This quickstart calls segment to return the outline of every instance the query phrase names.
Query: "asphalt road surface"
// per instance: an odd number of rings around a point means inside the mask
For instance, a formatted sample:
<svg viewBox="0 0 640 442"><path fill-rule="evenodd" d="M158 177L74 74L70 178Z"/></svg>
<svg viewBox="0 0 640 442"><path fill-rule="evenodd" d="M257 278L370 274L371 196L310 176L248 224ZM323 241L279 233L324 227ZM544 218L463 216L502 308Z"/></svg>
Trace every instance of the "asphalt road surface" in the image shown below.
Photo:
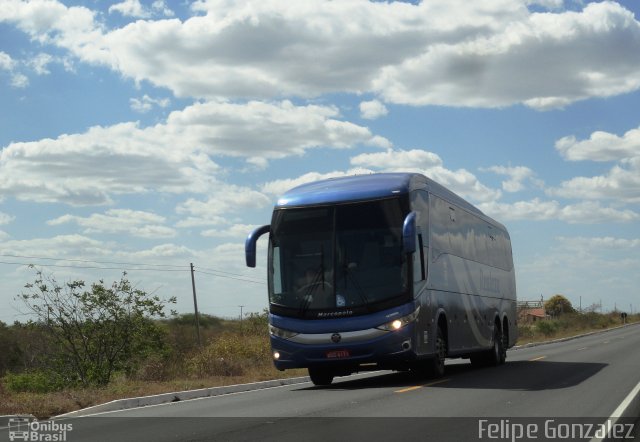
<svg viewBox="0 0 640 442"><path fill-rule="evenodd" d="M602 438L602 425L610 425L609 437L626 441L638 434L637 409L631 419L609 420L640 382L640 324L562 342L509 351L506 365L475 370L466 360L447 361L446 375L439 379L421 378L408 373L377 372L336 379L330 387L314 387L311 382L107 413L86 417L56 420L57 424L70 426L65 433L59 427L57 434L67 441L146 441L267 440L287 441L424 440L478 440L497 441L534 440L588 440ZM53 436L57 430L44 428L38 433ZM0 429L0 442L8 440L8 432Z"/></svg>

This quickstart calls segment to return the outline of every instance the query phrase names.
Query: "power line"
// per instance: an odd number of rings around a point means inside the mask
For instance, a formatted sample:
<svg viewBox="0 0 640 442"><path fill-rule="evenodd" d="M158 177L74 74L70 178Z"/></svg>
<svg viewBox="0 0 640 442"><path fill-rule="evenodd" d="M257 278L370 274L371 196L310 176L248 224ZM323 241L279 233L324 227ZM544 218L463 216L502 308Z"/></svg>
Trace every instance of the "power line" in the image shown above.
<svg viewBox="0 0 640 442"><path fill-rule="evenodd" d="M243 274L234 273L226 271L198 266L197 267L197 268L213 272L217 272L226 274L234 276L243 277L248 277L247 275Z"/></svg>
<svg viewBox="0 0 640 442"><path fill-rule="evenodd" d="M51 264L47 264L27 262L16 262L0 261L0 264L13 265L32 265L42 267L70 268L75 269L88 269L111 270L117 270L140 271L144 271L181 272L185 272L189 269L165 269L141 268L133 268L113 267L91 266L79 266L69 265Z"/></svg>
<svg viewBox="0 0 640 442"><path fill-rule="evenodd" d="M266 281L260 281L242 278L232 277L234 276L221 275L203 271L201 270L197 270L196 268L195 272L213 276L231 279L241 281L253 283L257 284L266 285Z"/></svg>
<svg viewBox="0 0 640 442"><path fill-rule="evenodd" d="M0 261L0 264L11 265L32 265L42 267L46 267L90 270L116 270L139 271L181 272L190 271L190 267L177 265L163 264L155 264L109 261L100 261L81 259L73 259L37 256L10 254L0 254L0 257L43 260L84 263L103 264L110 264L124 266L136 266L132 268L120 267L112 267L95 265L77 265L51 264L28 262L6 261ZM244 275L211 268L194 266L196 272L212 276L265 285L266 281L262 281L251 279ZM146 267L157 267L155 268L144 268Z"/></svg>
<svg viewBox="0 0 640 442"><path fill-rule="evenodd" d="M180 268L186 270L190 268L185 265L156 264L136 263L127 262L105 261L86 260L80 259L55 258L53 257L29 256L24 255L4 254L0 254L0 256L5 257L31 259L49 260L58 261L78 262L85 263L105 264L126 265L145 266L154 267L169 267Z"/></svg>

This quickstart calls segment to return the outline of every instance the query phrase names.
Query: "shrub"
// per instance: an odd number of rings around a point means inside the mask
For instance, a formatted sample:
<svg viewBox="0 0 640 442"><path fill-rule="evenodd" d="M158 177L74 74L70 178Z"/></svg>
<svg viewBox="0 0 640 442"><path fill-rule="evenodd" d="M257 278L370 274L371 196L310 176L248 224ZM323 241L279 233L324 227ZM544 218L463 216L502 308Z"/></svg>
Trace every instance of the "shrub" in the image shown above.
<svg viewBox="0 0 640 442"><path fill-rule="evenodd" d="M557 331L558 327L557 322L550 320L542 320L537 322L536 323L536 330L541 333L545 336L548 337L552 335Z"/></svg>
<svg viewBox="0 0 640 442"><path fill-rule="evenodd" d="M117 372L134 373L141 361L153 354L166 353L166 339L161 329L151 317L164 317L164 308L167 303L175 303L175 298L164 301L132 286L123 273L121 280L114 282L109 288L102 280L91 285L90 290L86 290L84 281L77 280L60 285L53 276L37 271L34 283L25 285L27 292L22 294L20 298L28 309L37 319L36 326L44 330L53 345L48 346L50 354L41 354L62 379L79 379L83 386L108 384L113 374Z"/></svg>
<svg viewBox="0 0 640 442"><path fill-rule="evenodd" d="M7 390L14 393L28 392L37 393L45 393L62 390L70 382L63 379L57 374L53 372L37 371L33 371L14 374L8 373L3 380Z"/></svg>
<svg viewBox="0 0 640 442"><path fill-rule="evenodd" d="M269 345L267 338L258 336L240 336L236 334L225 334L212 341L205 347L190 358L187 364L187 369L190 375L199 377L212 376L239 376L245 374L247 367L263 366L271 364Z"/></svg>

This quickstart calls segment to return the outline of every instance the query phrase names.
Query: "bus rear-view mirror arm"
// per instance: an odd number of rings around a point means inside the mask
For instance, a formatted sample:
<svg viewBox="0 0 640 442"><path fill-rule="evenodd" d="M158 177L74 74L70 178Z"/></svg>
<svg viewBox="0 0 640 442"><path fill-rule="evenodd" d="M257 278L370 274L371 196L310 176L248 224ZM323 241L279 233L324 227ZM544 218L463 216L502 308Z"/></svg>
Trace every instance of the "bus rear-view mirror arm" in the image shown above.
<svg viewBox="0 0 640 442"><path fill-rule="evenodd" d="M416 248L416 241L415 237L416 233L416 212L411 211L405 218L403 225L402 235L403 239L403 253L408 254L415 252Z"/></svg>
<svg viewBox="0 0 640 442"><path fill-rule="evenodd" d="M259 237L266 233L270 232L270 225L264 225L252 231L248 236L245 241L245 253L246 265L249 267L256 267L256 244Z"/></svg>

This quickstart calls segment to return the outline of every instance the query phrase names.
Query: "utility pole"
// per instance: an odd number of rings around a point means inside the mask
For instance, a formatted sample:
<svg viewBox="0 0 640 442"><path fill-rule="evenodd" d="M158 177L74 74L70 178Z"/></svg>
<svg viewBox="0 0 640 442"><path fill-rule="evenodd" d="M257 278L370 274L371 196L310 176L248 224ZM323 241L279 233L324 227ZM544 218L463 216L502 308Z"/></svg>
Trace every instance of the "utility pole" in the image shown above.
<svg viewBox="0 0 640 442"><path fill-rule="evenodd" d="M197 334L198 346L202 347L201 340L199 321L199 315L198 311L197 302L195 282L194 271L194 267L193 263L190 263L192 286L194 304L195 318L195 322Z"/></svg>

